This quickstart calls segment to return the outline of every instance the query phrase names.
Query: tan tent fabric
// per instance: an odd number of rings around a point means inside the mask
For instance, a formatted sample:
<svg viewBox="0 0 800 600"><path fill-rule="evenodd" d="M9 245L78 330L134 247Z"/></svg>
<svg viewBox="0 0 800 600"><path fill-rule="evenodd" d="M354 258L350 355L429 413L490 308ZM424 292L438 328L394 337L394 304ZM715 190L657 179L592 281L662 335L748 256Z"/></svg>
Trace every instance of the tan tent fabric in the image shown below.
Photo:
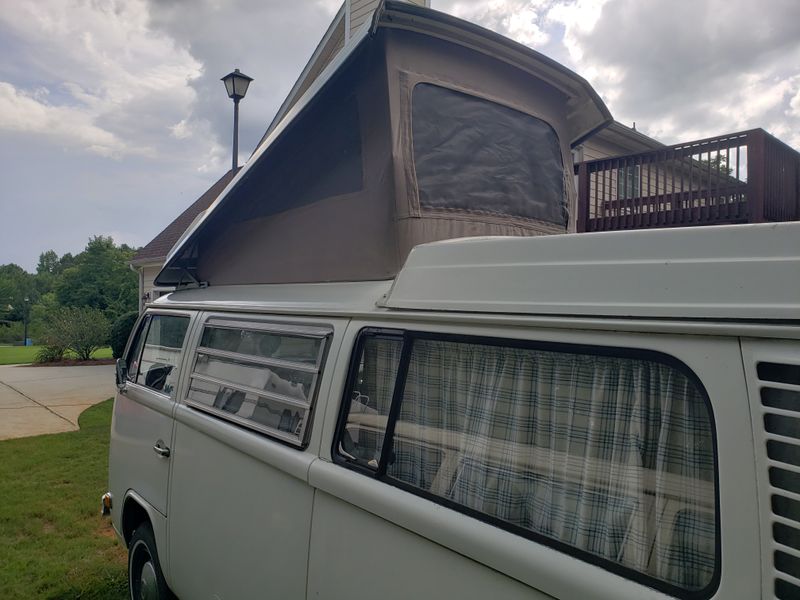
<svg viewBox="0 0 800 600"><path fill-rule="evenodd" d="M540 235L566 232L566 225L492 211L492 206L433 210L420 205L413 153L413 95L416 84L429 84L489 101L548 123L558 138L563 172L559 181L560 204L573 215L575 202L570 147L573 126L567 113L576 102L558 82L546 81L525 69L459 44L418 32L380 26L379 18L374 32L366 38L275 140L253 159L197 230L171 258L159 277L159 282L199 281L214 285L391 279L396 275L412 247L423 242L467 236L498 235Z"/></svg>

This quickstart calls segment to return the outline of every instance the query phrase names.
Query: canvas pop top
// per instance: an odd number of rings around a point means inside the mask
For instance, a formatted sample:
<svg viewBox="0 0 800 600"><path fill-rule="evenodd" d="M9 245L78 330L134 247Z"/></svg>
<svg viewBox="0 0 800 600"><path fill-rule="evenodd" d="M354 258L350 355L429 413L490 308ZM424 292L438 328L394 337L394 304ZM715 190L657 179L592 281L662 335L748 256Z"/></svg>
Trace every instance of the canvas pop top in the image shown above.
<svg viewBox="0 0 800 600"><path fill-rule="evenodd" d="M570 146L609 121L609 112L584 80L528 48L436 11L387 1L297 103L219 198L175 247L157 281L180 289L148 306L132 334L118 371L105 506L129 552L129 585L132 598L421 598L700 599L800 598L800 223L784 223L575 235Z"/></svg>

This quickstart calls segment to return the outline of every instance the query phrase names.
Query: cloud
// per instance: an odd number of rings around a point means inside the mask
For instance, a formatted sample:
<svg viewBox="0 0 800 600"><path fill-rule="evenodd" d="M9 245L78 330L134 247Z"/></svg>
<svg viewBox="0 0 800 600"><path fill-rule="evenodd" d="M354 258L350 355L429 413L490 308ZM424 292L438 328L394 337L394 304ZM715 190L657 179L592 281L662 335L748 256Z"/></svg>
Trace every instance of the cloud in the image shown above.
<svg viewBox="0 0 800 600"><path fill-rule="evenodd" d="M578 0L569 2L554 2L550 4L546 17L549 24L560 24L564 29L562 42L568 51L571 58L574 62L582 61L583 51L578 36L589 34L594 29L601 15L603 7L609 0Z"/></svg>
<svg viewBox="0 0 800 600"><path fill-rule="evenodd" d="M794 147L800 147L800 116L792 112L791 102L800 73L800 38L796 25L800 20L800 4L793 0L773 0L767 7L751 2L674 0L657 2L643 2L636 0L612 0L604 2L559 1L550 10L548 18L564 26L564 40L575 69L585 75L608 103L616 118L624 122L636 121L638 128L664 142L676 142L756 127L779 128Z"/></svg>
<svg viewBox="0 0 800 600"><path fill-rule="evenodd" d="M544 15L543 8L549 4L548 0L491 0L487 2L473 2L463 1L435 3L436 8L468 21L480 23L481 25L532 47L541 47L550 40L550 35L543 29L542 24Z"/></svg>
<svg viewBox="0 0 800 600"><path fill-rule="evenodd" d="M42 99L48 95L41 89L31 94L25 94L7 82L0 82L0 130L31 133L53 138L59 144L76 144L99 155L109 157L119 157L129 152L147 153L147 148L132 148L112 133L94 125L90 115L78 108L67 106L51 106Z"/></svg>
<svg viewBox="0 0 800 600"><path fill-rule="evenodd" d="M190 82L202 75L202 64L171 38L148 27L148 7L144 0L100 0L92 2L78 1L39 0L9 4L0 14L0 33L15 40L12 63L1 70L0 79L6 79L1 92L5 118L0 117L0 128L51 137L64 147L115 158L131 155L146 155L156 159L175 156L178 146L166 147L161 143L169 134L169 124L180 120L197 100Z"/></svg>
<svg viewBox="0 0 800 600"><path fill-rule="evenodd" d="M148 5L148 26L155 32L167 36L180 46L188 49L194 59L203 65L202 75L188 82L196 98L188 113L175 121L202 123L206 134L221 142L229 152L232 127L232 103L226 95L220 78L235 68L254 78L246 97L240 104L240 152L245 160L261 137L341 5L338 0L308 0L301 2L287 2L283 0L230 0L222 3L217 0L149 0Z"/></svg>
<svg viewBox="0 0 800 600"><path fill-rule="evenodd" d="M800 21L800 4L795 0L772 0L766 5L743 0L648 0L493 0L486 2L463 0L434 0L434 7L469 20L528 45L558 60L588 79L608 105L616 119L628 124L635 121L638 129L668 144L745 129L763 127L800 148L800 38L796 24Z"/></svg>

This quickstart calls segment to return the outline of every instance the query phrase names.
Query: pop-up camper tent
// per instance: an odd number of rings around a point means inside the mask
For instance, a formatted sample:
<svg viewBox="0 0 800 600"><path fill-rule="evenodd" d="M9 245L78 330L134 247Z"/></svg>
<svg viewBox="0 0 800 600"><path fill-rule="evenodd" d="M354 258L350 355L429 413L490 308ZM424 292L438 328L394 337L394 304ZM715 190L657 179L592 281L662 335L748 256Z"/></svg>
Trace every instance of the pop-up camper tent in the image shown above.
<svg viewBox="0 0 800 600"><path fill-rule="evenodd" d="M537 52L484 29L433 10L399 2L386 2L311 86L216 201L173 250L155 283L166 286L206 283L210 285L372 280L393 278L412 248L419 243L459 237L486 235L537 235L567 232L575 199L570 148L612 121L607 108L585 80Z"/></svg>

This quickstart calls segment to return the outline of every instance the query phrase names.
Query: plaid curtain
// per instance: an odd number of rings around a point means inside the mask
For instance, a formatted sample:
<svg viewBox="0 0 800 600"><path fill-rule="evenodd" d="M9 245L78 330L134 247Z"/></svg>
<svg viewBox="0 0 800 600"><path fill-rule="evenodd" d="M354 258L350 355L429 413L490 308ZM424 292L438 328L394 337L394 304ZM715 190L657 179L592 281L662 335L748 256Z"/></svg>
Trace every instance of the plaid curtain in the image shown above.
<svg viewBox="0 0 800 600"><path fill-rule="evenodd" d="M707 406L700 392L683 373L666 364L645 360L427 340L415 340L394 441L394 456L388 475L468 507L685 589L702 589L710 582L715 566L715 505L713 439Z"/></svg>

